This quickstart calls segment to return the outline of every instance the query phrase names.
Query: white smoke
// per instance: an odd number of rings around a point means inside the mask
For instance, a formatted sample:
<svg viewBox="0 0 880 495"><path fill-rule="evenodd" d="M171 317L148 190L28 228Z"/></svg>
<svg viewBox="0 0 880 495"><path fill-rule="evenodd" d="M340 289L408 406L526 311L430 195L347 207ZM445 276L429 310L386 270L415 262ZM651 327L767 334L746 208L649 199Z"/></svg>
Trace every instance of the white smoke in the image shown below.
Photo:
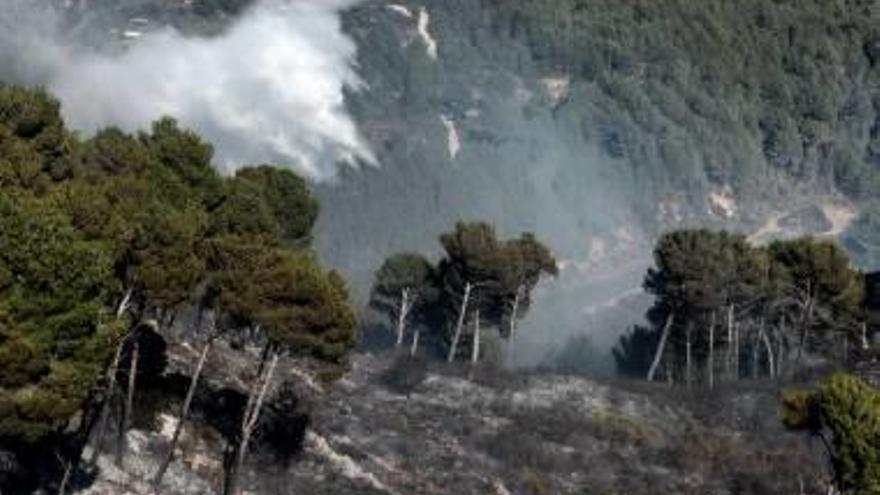
<svg viewBox="0 0 880 495"><path fill-rule="evenodd" d="M354 4L355 0L261 0L221 36L213 38L187 37L169 28L146 33L125 50L114 53L76 45L60 34L47 9L36 10L34 0L3 0L11 3L0 10L0 65L26 81L44 85L62 101L64 116L71 127L88 133L111 124L129 130L142 129L161 116L170 115L202 134L215 145L218 163L231 170L240 165L266 162L292 167L317 181L333 178L338 163L376 162L344 106L344 89L356 90L362 86L355 69L356 45L343 33L339 11Z"/></svg>

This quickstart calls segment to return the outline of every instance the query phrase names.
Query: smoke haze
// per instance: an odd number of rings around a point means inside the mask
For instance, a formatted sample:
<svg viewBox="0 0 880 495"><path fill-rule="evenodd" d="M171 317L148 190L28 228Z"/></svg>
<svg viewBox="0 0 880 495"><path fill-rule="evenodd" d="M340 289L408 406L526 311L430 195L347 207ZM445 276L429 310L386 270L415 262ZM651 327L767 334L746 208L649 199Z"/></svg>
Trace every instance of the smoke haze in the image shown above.
<svg viewBox="0 0 880 495"><path fill-rule="evenodd" d="M229 170L244 164L266 162L291 167L317 181L334 178L338 163L376 162L344 107L344 90L357 90L362 86L354 67L356 45L342 32L339 11L356 3L352 0L262 0L218 38L187 37L170 28L149 31L124 50L97 49L75 41L62 26L60 13L44 2L29 0L6 0L0 20L0 79L45 86L62 101L64 116L72 128L89 133L111 124L130 131L144 128L161 116L170 115L199 132L215 145L217 161Z"/></svg>

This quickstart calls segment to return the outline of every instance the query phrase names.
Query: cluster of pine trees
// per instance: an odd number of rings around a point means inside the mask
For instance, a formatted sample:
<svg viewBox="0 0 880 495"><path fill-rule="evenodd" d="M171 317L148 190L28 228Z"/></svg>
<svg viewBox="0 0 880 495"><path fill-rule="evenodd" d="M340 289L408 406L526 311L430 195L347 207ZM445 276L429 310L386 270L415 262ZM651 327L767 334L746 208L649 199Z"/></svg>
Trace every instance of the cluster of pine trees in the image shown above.
<svg viewBox="0 0 880 495"><path fill-rule="evenodd" d="M712 387L721 380L737 380L748 377L778 377L795 373L812 356L821 355L843 360L869 351L878 308L872 304L866 287L869 277L853 267L847 254L833 241L808 238L775 241L765 246L753 246L743 235L705 230L682 230L665 234L657 242L654 253L655 267L649 269L644 281L644 288L656 298L647 315L649 325L636 327L622 338L614 353L620 371L630 375Z"/></svg>
<svg viewBox="0 0 880 495"><path fill-rule="evenodd" d="M396 326L396 345L400 346L411 332L410 354L416 354L424 330L432 351L442 353L449 363L469 354L470 362L477 363L481 357L481 329L496 329L501 337L511 342L516 338L517 321L525 315L531 304L531 294L543 275L556 276L557 262L551 250L530 233L523 233L519 238L500 240L493 226L481 222L457 223L454 230L441 235L440 240L445 256L435 265L420 254L402 253L389 257L377 273L371 296L371 305L393 320ZM465 342L470 342L468 354Z"/></svg>
<svg viewBox="0 0 880 495"><path fill-rule="evenodd" d="M305 355L333 367L341 366L356 337L356 322L342 277L321 267L309 247L310 233L319 210L303 179L289 171L265 166L245 167L229 178L220 176L212 165L212 146L168 117L154 123L150 131L133 135L110 127L85 140L65 128L57 101L42 90L0 85L0 423L0 490L23 493L37 484L53 484L63 494L90 437L96 450L106 447L103 437L110 419L117 421L116 462L125 460L125 431L130 425L139 375L152 365L139 357L148 338L164 335L185 310L199 314L186 337L200 355L194 361L188 394L180 409L178 427L154 483L159 486L173 454L205 364L217 339L245 335L263 348L253 364L253 384L234 439L236 453L225 492L234 493L236 478L283 354Z"/></svg>

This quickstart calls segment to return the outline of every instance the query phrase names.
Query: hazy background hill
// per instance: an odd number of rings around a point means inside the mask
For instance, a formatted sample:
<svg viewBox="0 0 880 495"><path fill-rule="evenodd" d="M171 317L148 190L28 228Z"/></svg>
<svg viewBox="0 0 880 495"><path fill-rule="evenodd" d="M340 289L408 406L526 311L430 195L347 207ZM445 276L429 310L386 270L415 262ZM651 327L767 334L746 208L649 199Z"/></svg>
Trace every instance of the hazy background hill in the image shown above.
<svg viewBox="0 0 880 495"><path fill-rule="evenodd" d="M538 307L532 324L559 329L550 335L565 335L616 323L589 318L595 311L635 292L655 234L676 225L707 224L757 233L761 237L809 232L845 235L856 258L867 267L877 267L877 228L869 202L880 187L879 2L653 1L519 1L444 0L428 2L367 2L345 13L345 26L360 48L357 62L367 90L350 96L349 105L382 166L343 172L338 183L318 188L324 206L317 240L325 257L364 285L383 256L394 250L431 250L436 234L457 218L490 218L507 231L532 230L549 240L568 264L561 280ZM540 355L566 340L560 336L555 344L536 350Z"/></svg>

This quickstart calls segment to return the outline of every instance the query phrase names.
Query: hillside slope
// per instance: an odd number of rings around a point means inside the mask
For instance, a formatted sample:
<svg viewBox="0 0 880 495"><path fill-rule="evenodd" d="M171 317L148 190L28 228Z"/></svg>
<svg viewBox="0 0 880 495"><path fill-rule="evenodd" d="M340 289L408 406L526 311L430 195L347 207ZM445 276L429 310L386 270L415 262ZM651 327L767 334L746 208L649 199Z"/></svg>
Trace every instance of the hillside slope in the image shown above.
<svg viewBox="0 0 880 495"><path fill-rule="evenodd" d="M302 431L303 453L286 459L267 447L274 439L264 433L244 475L250 494L281 495L290 493L398 495L417 494L634 494L754 494L796 493L802 482L807 493L819 493L824 479L820 451L798 435L784 433L776 417L776 390L759 385L750 390L728 391L698 401L664 387L635 389L630 386L604 384L582 378L551 374L501 375L485 370L449 369L383 356L357 355L352 371L331 391L312 404L308 429ZM169 473L167 495L196 495L217 487L222 477L222 441L210 423L198 422L184 433L182 464L176 461ZM102 459L98 481L84 493L91 495L150 492L138 473L150 475L168 428L130 431L125 473L113 467L111 456Z"/></svg>

